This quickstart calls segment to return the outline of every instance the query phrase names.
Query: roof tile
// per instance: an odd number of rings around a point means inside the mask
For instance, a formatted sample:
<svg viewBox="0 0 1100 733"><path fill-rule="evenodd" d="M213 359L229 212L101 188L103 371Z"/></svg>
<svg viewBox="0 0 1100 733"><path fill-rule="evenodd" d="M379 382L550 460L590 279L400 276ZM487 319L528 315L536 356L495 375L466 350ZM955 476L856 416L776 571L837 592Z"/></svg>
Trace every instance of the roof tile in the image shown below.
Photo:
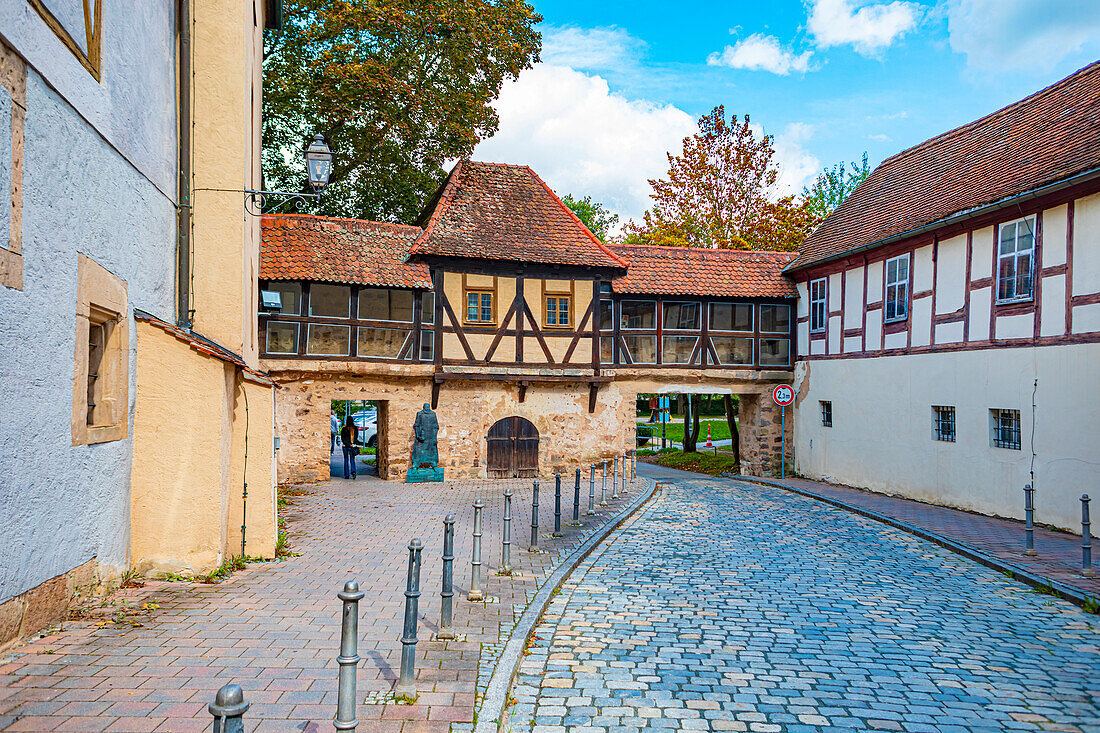
<svg viewBox="0 0 1100 733"><path fill-rule="evenodd" d="M793 282L782 274L783 269L796 257L797 253L722 249L709 249L648 245L611 245L611 249L628 263L627 273L613 280L613 291L622 294L685 295L727 297L795 297L797 293Z"/></svg>

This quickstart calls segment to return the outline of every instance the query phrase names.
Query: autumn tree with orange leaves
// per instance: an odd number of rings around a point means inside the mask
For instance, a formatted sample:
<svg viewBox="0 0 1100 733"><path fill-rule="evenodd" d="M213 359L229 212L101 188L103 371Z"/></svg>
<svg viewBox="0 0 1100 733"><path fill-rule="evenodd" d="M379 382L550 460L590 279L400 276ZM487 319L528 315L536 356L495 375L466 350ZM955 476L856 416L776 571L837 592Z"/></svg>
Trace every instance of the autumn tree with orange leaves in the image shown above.
<svg viewBox="0 0 1100 733"><path fill-rule="evenodd" d="M776 192L778 173L771 136L757 136L751 128L748 115L740 120L734 114L727 120L724 106L719 106L699 120L697 133L684 139L681 155L668 155L670 169L665 179L650 180L654 204L644 215L643 222L627 225L627 242L699 247L763 250L792 250L798 248L819 220L806 204L792 196L778 196Z"/></svg>

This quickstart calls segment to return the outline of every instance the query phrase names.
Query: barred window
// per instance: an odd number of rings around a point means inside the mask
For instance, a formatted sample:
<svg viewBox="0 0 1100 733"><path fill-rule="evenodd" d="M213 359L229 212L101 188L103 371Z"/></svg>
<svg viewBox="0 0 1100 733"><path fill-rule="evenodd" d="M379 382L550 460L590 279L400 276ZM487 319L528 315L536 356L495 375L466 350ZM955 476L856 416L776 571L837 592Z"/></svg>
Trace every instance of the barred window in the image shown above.
<svg viewBox="0 0 1100 733"><path fill-rule="evenodd" d="M993 447L1015 450L1021 450L1020 425L1020 411L1009 409L990 409L990 419Z"/></svg>
<svg viewBox="0 0 1100 733"><path fill-rule="evenodd" d="M955 406L933 406L933 435L935 440L945 442L956 442L956 431Z"/></svg>
<svg viewBox="0 0 1100 733"><path fill-rule="evenodd" d="M831 401L820 401L821 416L822 422L822 426L831 428L833 426L832 409L832 405Z"/></svg>

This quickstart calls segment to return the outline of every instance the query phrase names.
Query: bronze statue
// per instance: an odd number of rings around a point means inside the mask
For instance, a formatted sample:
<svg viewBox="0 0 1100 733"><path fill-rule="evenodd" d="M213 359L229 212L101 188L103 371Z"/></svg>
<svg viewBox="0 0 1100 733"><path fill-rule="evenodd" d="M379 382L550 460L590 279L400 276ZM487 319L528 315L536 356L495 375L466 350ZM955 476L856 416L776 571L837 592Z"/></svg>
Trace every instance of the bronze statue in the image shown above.
<svg viewBox="0 0 1100 733"><path fill-rule="evenodd" d="M418 412L413 425L414 438L411 459L406 479L407 483L433 481L443 481L443 470L439 467L438 446L437 438L439 427L437 418L429 404L425 403L422 410Z"/></svg>

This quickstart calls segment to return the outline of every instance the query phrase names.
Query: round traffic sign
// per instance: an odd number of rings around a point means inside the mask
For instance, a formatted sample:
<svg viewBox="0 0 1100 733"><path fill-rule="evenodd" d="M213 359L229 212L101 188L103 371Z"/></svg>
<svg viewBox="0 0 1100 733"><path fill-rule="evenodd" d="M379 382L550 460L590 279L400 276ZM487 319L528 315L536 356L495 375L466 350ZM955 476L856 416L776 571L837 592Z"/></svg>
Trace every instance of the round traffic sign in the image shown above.
<svg viewBox="0 0 1100 733"><path fill-rule="evenodd" d="M778 405L784 407L788 406L792 404L795 396L793 388L790 385L782 384L775 387L772 394L774 402Z"/></svg>

